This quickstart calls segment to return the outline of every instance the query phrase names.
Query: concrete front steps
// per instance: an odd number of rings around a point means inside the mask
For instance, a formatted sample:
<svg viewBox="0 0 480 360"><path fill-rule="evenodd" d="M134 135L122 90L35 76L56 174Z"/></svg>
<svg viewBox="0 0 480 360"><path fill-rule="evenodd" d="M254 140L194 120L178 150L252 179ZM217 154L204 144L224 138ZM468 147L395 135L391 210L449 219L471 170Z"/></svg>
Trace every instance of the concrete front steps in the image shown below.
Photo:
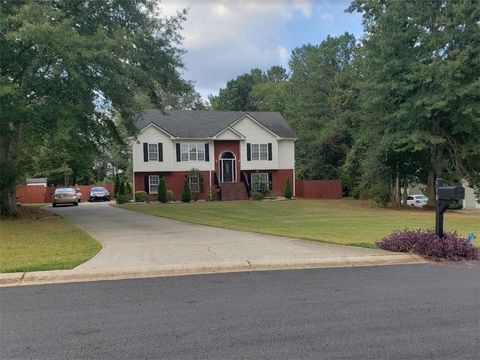
<svg viewBox="0 0 480 360"><path fill-rule="evenodd" d="M221 186L221 200L223 201L236 200L248 200L248 196L244 183L240 182L236 182L238 183L221 183L220 188Z"/></svg>

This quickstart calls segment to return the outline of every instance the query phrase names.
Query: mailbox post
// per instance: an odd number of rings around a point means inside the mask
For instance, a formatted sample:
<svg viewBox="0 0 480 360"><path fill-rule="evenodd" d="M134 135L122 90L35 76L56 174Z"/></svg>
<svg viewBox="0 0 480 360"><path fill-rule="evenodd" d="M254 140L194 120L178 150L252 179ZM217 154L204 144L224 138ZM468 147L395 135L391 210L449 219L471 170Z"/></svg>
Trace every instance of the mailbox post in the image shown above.
<svg viewBox="0 0 480 360"><path fill-rule="evenodd" d="M465 197L465 191L464 187L460 186L443 186L443 179L439 178L436 181L436 224L435 228L437 236L442 238L444 233L443 231L444 213L448 209L450 205L458 204L459 200L463 200Z"/></svg>

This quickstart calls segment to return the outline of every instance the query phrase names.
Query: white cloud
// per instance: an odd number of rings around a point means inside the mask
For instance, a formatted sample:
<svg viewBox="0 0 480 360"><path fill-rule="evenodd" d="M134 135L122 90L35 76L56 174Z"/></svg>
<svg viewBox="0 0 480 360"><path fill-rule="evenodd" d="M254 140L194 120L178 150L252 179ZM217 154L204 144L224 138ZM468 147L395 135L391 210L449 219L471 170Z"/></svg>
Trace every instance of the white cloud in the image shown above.
<svg viewBox="0 0 480 360"><path fill-rule="evenodd" d="M184 8L188 9L187 20L184 24L182 34L184 38L183 45L187 52L184 58L186 65L185 78L196 81L196 88L205 98L208 93L216 93L229 80L255 67L259 67L265 69L275 64L285 64L288 57L288 52L283 41L287 34L287 25L296 16L307 18L311 16L312 10L311 2L306 0L269 0L265 1L215 0L210 1L178 0L165 2L160 5L164 14L171 15Z"/></svg>

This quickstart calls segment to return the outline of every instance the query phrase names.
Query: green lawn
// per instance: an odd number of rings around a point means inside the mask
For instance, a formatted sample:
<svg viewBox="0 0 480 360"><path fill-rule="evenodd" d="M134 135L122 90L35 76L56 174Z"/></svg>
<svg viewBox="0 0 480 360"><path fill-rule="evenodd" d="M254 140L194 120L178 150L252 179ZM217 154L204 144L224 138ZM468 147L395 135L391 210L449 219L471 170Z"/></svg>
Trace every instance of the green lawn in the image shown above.
<svg viewBox="0 0 480 360"><path fill-rule="evenodd" d="M261 201L204 202L200 203L176 204L121 205L120 208L142 212L153 215L196 223L234 229L336 243L368 247L375 247L374 242L396 229L434 228L434 212L418 209L392 209L375 207L366 202L347 199L340 200L304 200L282 201ZM476 245L479 245L480 229L480 214L468 214L447 212L445 226L446 230L456 230L463 235L471 231L477 234Z"/></svg>
<svg viewBox="0 0 480 360"><path fill-rule="evenodd" d="M0 218L0 272L12 272L66 269L70 269L84 262L92 257L101 249L101 245L87 234L60 217L44 210L21 206L19 218Z"/></svg>

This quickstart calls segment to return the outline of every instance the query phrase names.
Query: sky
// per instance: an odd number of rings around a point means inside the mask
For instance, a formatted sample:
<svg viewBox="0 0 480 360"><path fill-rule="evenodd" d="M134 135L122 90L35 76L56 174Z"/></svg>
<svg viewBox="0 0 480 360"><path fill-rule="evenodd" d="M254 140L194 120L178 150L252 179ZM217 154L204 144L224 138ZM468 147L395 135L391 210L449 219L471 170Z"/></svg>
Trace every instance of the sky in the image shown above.
<svg viewBox="0 0 480 360"><path fill-rule="evenodd" d="M187 19L184 23L181 33L183 37L183 48L187 51L183 58L185 65L183 73L184 79L195 82L195 88L205 101L209 94L218 94L219 89L225 86L227 81L254 68L265 70L274 65L281 65L288 68L288 60L293 49L307 43L318 44L329 35L337 36L349 31L358 38L362 35L362 20L360 14L344 13L350 2L345 0L183 0L164 0L160 5L165 16L174 15L178 10L187 9Z"/></svg>

